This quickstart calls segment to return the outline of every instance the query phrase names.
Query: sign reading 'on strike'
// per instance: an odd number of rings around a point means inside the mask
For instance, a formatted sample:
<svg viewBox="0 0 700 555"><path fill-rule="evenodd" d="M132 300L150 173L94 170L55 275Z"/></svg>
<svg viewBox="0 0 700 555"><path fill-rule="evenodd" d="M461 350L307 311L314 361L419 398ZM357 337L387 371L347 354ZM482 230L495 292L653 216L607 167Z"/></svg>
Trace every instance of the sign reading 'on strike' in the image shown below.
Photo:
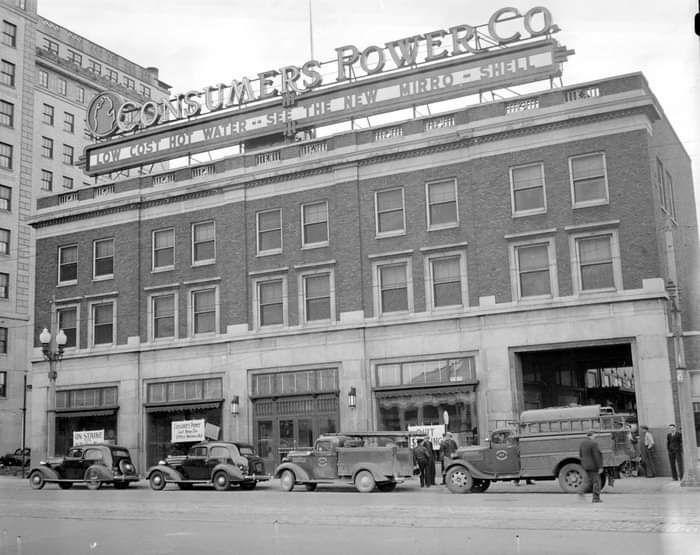
<svg viewBox="0 0 700 555"><path fill-rule="evenodd" d="M202 441L205 439L205 419L200 419L198 420L176 421L171 422L171 443L185 442Z"/></svg>
<svg viewBox="0 0 700 555"><path fill-rule="evenodd" d="M94 430L73 431L73 444L74 446L90 444L97 443L104 443L104 429Z"/></svg>

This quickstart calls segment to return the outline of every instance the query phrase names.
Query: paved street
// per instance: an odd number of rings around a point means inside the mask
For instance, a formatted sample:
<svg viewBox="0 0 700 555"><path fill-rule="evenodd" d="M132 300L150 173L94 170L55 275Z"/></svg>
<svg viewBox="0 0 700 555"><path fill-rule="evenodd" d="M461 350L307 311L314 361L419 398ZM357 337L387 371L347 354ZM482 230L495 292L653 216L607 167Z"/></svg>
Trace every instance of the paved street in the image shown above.
<svg viewBox="0 0 700 555"><path fill-rule="evenodd" d="M152 492L144 480L128 490L118 491L108 487L93 492L79 485L65 492L50 484L40 491L31 490L26 480L2 475L0 485L0 555L86 554L248 553L253 554L350 554L397 553L422 555L454 552L476 554L627 554L700 554L700 490L682 489L667 478L633 478L617 481L613 489L605 488L602 505L591 505L589 496L584 500L561 492L554 481L531 485L496 484L485 494L455 495L440 486L422 491L414 480L389 493L358 494L352 487L321 487L314 493L299 487L291 493L282 492L276 479L250 492L236 490L222 493L207 489L181 491L170 486L164 492ZM23 538L18 551L17 536Z"/></svg>

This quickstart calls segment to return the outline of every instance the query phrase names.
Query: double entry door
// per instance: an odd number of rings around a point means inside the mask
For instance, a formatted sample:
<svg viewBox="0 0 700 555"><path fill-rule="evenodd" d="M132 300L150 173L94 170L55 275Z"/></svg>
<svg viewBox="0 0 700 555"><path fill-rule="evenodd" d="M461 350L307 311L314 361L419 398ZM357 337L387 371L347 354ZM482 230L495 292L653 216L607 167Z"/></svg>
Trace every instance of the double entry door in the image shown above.
<svg viewBox="0 0 700 555"><path fill-rule="evenodd" d="M258 399L254 401L254 419L255 443L259 455L264 459L267 471L271 472L291 450L312 449L315 440L320 434L337 432L339 419L337 393L312 396L282 397L274 399Z"/></svg>

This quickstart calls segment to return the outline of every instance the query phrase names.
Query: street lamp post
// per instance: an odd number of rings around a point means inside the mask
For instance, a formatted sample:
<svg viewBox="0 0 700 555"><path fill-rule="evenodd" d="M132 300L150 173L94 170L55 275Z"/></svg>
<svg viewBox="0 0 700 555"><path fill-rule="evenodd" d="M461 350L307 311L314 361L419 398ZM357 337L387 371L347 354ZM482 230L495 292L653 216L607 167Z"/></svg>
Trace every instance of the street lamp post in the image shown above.
<svg viewBox="0 0 700 555"><path fill-rule="evenodd" d="M58 362L62 359L67 337L61 328L55 336L45 327L39 337L42 347L43 354L49 364L48 379L47 424L47 456L55 456L55 436L56 414L56 388L57 368ZM51 325L54 330L57 328L57 314L55 309L55 305L52 300L51 307Z"/></svg>

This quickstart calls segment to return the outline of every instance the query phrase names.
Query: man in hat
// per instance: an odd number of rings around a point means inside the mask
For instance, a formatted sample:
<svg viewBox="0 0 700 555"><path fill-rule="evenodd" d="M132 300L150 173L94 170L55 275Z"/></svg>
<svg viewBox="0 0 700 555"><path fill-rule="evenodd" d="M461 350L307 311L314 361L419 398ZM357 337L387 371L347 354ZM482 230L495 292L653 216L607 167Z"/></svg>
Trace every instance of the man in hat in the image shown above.
<svg viewBox="0 0 700 555"><path fill-rule="evenodd" d="M604 471L603 464L602 454L595 438L595 430L590 430L587 434L586 438L580 443L579 453L582 465L587 475L586 483L582 485L578 495L583 495L588 483L592 484L593 497L591 502L596 503L603 502L600 498L601 484L600 474Z"/></svg>

